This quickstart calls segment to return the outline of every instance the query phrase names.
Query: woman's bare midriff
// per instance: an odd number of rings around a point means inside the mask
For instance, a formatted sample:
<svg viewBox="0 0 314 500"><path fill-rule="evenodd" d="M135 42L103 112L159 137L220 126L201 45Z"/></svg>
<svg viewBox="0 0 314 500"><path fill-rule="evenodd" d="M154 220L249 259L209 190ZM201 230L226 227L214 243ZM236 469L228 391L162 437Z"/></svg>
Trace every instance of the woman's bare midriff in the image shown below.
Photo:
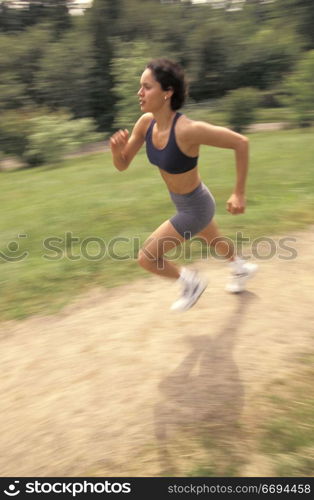
<svg viewBox="0 0 314 500"><path fill-rule="evenodd" d="M198 187L201 181L198 170L197 166L190 171L178 174L171 174L159 168L159 170L168 188L172 193L179 194L186 194L191 192Z"/></svg>

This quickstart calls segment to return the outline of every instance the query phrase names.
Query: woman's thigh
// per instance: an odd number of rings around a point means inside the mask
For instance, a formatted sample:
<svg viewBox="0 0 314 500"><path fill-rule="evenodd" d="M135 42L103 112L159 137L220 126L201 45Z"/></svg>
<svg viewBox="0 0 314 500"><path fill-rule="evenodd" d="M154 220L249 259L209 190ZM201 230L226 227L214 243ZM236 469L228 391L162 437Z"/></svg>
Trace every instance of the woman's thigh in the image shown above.
<svg viewBox="0 0 314 500"><path fill-rule="evenodd" d="M144 243L142 249L146 256L154 260L162 258L163 255L184 242L185 240L175 229L172 224L168 219L158 227L147 239Z"/></svg>
<svg viewBox="0 0 314 500"><path fill-rule="evenodd" d="M211 222L201 231L196 235L198 237L205 240L208 245L215 244L219 238L223 237L222 236L216 223L215 220L211 220Z"/></svg>

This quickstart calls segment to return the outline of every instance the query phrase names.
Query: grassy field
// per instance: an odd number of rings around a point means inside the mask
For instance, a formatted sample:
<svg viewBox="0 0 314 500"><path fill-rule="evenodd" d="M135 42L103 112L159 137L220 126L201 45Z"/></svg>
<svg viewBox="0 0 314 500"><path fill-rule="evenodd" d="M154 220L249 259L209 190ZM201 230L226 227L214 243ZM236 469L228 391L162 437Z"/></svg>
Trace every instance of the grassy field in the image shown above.
<svg viewBox="0 0 314 500"><path fill-rule="evenodd" d="M232 437L226 438L225 434L217 432L211 434L210 440L200 431L199 441L203 450L203 458L193 468L188 475L199 477L241 476L247 463L248 455L248 450L254 450L260 464L267 465L270 477L312 477L314 468L314 391L313 380L314 372L313 363L314 359L312 354L296 354L293 369L287 378L275 380L255 399L255 406L254 421L246 428L240 421L231 429Z"/></svg>
<svg viewBox="0 0 314 500"><path fill-rule="evenodd" d="M128 171L120 173L113 168L110 154L96 154L68 160L56 169L48 166L0 173L2 184L0 258L1 284L0 319L21 318L31 314L55 312L76 295L96 285L111 287L148 274L139 268L134 259L141 243L159 224L173 214L173 207L157 170L150 165L142 151ZM238 230L251 239L261 235L284 234L291 230L304 227L313 222L313 190L314 186L313 159L314 150L313 129L277 131L251 134L251 167L248 185L248 206L246 215L232 218L225 210L225 202L231 193L234 181L234 164L232 151L202 147L200 161L200 170L203 181L210 187L217 201L217 220L224 234L233 238Z"/></svg>
<svg viewBox="0 0 314 500"><path fill-rule="evenodd" d="M299 370L289 380L289 384L285 384L281 381L275 382L269 389L268 395L264 395L264 404L267 405L268 416L261 427L260 436L260 452L270 457L275 465L275 473L279 476L313 476L314 466L314 388L313 384L314 368L314 356L309 354L304 354L299 357Z"/></svg>

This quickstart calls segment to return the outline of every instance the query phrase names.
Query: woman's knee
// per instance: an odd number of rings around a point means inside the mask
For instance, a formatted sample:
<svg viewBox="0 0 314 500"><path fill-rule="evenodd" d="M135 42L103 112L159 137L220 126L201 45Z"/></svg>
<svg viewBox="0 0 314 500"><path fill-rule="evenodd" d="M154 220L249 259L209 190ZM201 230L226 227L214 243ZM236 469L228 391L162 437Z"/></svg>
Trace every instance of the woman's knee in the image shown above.
<svg viewBox="0 0 314 500"><path fill-rule="evenodd" d="M147 249L143 248L139 250L137 261L140 266L146 269L156 265L156 263L158 259L153 255L152 255Z"/></svg>

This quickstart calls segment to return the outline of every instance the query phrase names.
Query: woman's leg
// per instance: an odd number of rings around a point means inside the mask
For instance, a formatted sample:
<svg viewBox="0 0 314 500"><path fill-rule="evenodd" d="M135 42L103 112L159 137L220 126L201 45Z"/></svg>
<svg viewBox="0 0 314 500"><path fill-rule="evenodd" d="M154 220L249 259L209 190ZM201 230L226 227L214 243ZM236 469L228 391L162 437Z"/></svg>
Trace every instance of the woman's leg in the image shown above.
<svg viewBox="0 0 314 500"><path fill-rule="evenodd" d="M221 237L217 224L212 220L209 225L197 235L202 239L206 241L206 243L214 248L216 252L228 260L231 270L231 275L226 287L227 292L238 293L244 292L247 280L253 276L258 268L256 264L247 262L237 257L233 242L228 238Z"/></svg>
<svg viewBox="0 0 314 500"><path fill-rule="evenodd" d="M168 252L186 240L175 230L175 229L169 220L166 221L153 232L144 244L138 255L138 261L141 266L148 271L161 276L176 279L180 278L180 269L172 262L164 258L164 254Z"/></svg>
<svg viewBox="0 0 314 500"><path fill-rule="evenodd" d="M229 238L225 238L222 236L216 223L213 219L204 230L202 230L197 236L202 239L205 240L208 245L214 247L215 251L220 255L226 258L230 262L235 259L235 250L233 242Z"/></svg>
<svg viewBox="0 0 314 500"><path fill-rule="evenodd" d="M166 221L148 238L139 252L138 259L139 264L148 271L161 276L176 279L180 279L182 286L182 295L172 304L171 309L175 311L182 311L187 310L195 304L207 286L207 281L200 279L196 273L185 268L180 269L172 262L164 258L164 254L181 244L186 240L177 232L170 221Z"/></svg>

